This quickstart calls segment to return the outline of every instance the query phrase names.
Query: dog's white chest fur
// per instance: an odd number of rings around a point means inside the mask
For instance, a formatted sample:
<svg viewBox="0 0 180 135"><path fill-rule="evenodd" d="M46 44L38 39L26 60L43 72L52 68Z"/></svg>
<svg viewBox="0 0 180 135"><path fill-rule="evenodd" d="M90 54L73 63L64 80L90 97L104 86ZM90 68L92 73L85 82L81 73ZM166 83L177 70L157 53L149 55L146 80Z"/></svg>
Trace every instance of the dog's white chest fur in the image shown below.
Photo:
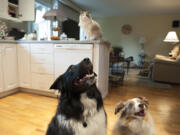
<svg viewBox="0 0 180 135"><path fill-rule="evenodd" d="M136 120L138 121L133 121L133 122L129 124L129 128L135 133L139 135L155 135L154 128L153 124L152 123L148 123L144 121L140 121Z"/></svg>
<svg viewBox="0 0 180 135"><path fill-rule="evenodd" d="M84 120L87 124L87 127L84 127L82 122L77 121L72 119L68 120L65 120L65 117L61 115L58 115L58 119L59 123L60 124L67 127L68 128L72 128L74 130L75 134L76 135L106 135L106 118L105 113L103 108L101 108L98 112L96 108L97 107L97 103L95 99L91 99L87 97L86 93L85 93L81 95L81 102L84 106L84 112L83 114Z"/></svg>
<svg viewBox="0 0 180 135"><path fill-rule="evenodd" d="M147 117L149 118L149 122L147 122L143 120L139 119L135 120L133 120L127 124L127 121L123 119L118 120L116 124L115 129L114 135L126 135L130 134L129 132L122 132L123 129L126 128L130 130L130 132L131 130L131 135L155 135L154 124L153 125L153 120L150 114L148 112L147 116L148 115ZM125 128L122 128L123 127Z"/></svg>

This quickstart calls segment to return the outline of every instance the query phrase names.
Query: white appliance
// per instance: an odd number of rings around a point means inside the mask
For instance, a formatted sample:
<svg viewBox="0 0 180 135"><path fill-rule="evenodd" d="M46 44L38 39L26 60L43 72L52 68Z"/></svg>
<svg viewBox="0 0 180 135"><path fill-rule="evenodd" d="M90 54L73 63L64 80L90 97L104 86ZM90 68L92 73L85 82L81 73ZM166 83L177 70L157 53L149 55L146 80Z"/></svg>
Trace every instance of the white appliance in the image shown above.
<svg viewBox="0 0 180 135"><path fill-rule="evenodd" d="M73 64L77 64L82 60L88 57L92 62L93 52L93 45L91 44L85 44L87 45L81 44L55 44L55 57L54 55L55 63L55 78L59 77L62 74L66 71L69 66Z"/></svg>

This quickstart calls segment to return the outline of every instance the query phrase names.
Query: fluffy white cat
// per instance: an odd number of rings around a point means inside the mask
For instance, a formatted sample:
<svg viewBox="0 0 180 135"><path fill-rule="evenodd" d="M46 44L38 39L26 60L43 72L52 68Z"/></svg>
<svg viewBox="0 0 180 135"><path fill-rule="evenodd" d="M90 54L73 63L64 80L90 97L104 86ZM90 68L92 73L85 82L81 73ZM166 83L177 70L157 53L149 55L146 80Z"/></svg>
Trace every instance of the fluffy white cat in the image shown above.
<svg viewBox="0 0 180 135"><path fill-rule="evenodd" d="M79 26L82 28L86 35L88 41L89 40L101 40L102 38L102 34L101 29L98 23L92 19L91 14L90 16L89 12L85 11L80 13L79 22Z"/></svg>

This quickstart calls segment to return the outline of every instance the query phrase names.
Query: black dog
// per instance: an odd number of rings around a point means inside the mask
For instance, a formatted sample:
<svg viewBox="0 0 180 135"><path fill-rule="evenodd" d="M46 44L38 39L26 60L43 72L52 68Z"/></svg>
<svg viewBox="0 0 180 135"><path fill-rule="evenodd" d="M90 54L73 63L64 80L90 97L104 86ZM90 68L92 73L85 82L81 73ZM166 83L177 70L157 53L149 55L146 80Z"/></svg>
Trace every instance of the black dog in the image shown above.
<svg viewBox="0 0 180 135"><path fill-rule="evenodd" d="M53 85L49 88L52 89L58 89L61 93L61 94L58 107L55 115L52 119L49 125L46 135L106 135L106 114L104 110L103 103L103 101L100 93L96 86L96 75L93 71L93 66L91 62L87 57L78 64L76 65L71 65L64 74L57 78Z"/></svg>

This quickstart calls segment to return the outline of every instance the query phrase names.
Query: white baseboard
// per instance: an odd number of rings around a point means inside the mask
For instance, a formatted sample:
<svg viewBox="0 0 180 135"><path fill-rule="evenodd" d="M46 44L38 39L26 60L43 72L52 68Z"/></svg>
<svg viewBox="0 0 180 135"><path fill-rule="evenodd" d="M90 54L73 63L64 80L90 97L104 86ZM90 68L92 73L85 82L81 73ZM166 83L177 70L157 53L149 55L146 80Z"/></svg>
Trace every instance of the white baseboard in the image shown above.
<svg viewBox="0 0 180 135"><path fill-rule="evenodd" d="M20 91L20 88L17 88L13 89L0 92L0 98L1 98L11 95Z"/></svg>
<svg viewBox="0 0 180 135"><path fill-rule="evenodd" d="M59 95L53 90L45 90L47 91L43 90L32 89L26 88L20 88L20 91L29 93L36 94L44 96L53 97L58 97Z"/></svg>

